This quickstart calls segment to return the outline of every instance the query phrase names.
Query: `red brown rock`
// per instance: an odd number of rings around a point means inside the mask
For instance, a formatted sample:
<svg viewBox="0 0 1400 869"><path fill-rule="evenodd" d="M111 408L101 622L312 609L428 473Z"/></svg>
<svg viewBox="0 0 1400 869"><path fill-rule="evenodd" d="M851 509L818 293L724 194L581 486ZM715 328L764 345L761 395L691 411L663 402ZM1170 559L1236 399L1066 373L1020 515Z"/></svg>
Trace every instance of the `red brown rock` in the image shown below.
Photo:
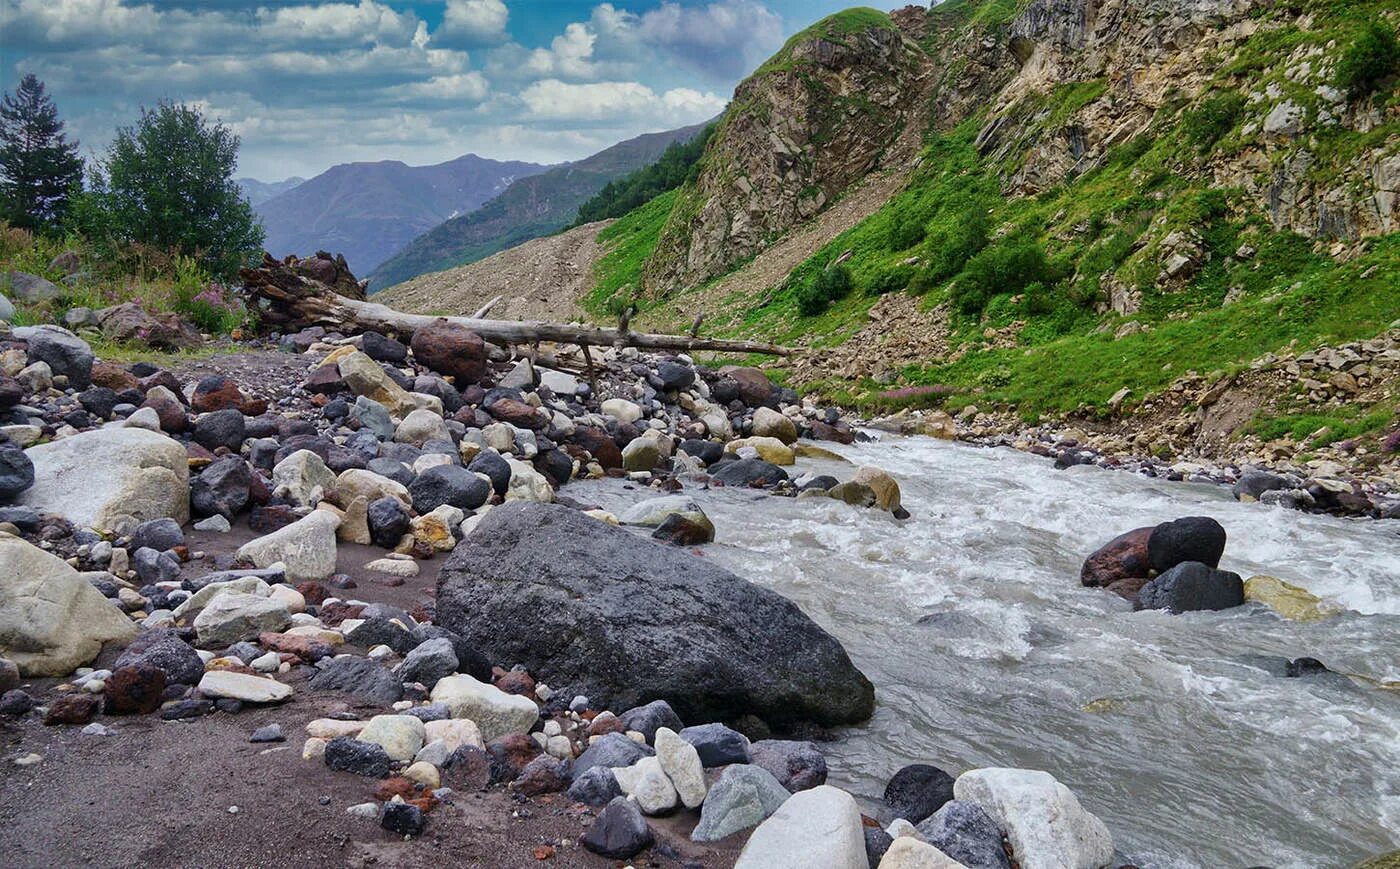
<svg viewBox="0 0 1400 869"><path fill-rule="evenodd" d="M269 632L259 634L258 642L262 647L283 654L292 655L307 663L313 663L333 654L333 650L329 645L306 636Z"/></svg>
<svg viewBox="0 0 1400 869"><path fill-rule="evenodd" d="M568 764L550 755L540 755L525 766L518 777L511 783L511 787L515 792L531 797L551 793L557 793L569 787Z"/></svg>
<svg viewBox="0 0 1400 869"><path fill-rule="evenodd" d="M261 534L267 534L296 522L300 517L291 506L283 505L270 505L263 507L256 507L250 512L249 523L250 529Z"/></svg>
<svg viewBox="0 0 1400 869"><path fill-rule="evenodd" d="M197 413L205 413L230 408L240 408L247 399L235 383L220 375L211 375L200 379L196 385L191 398L191 409Z"/></svg>
<svg viewBox="0 0 1400 869"><path fill-rule="evenodd" d="M509 694L533 697L536 681L526 671L508 671L495 680L496 688Z"/></svg>
<svg viewBox="0 0 1400 869"><path fill-rule="evenodd" d="M413 781L401 776L396 776L381 781L375 788L372 795L374 799L381 801L390 801L395 795L407 800L417 796L417 784Z"/></svg>
<svg viewBox="0 0 1400 869"><path fill-rule="evenodd" d="M44 725L84 725L90 722L98 711L98 696L82 691L62 695L50 703L44 718Z"/></svg>
<svg viewBox="0 0 1400 869"><path fill-rule="evenodd" d="M1081 570L1081 584L1088 587L1105 587L1120 580L1135 578L1148 578L1150 573L1150 562L1148 554L1148 541L1154 529L1149 526L1130 531L1118 536L1090 555L1085 561Z"/></svg>
<svg viewBox="0 0 1400 869"><path fill-rule="evenodd" d="M774 390L773 384L761 370L752 367L726 366L719 373L729 376L737 384L742 402L751 407L764 406L771 402Z"/></svg>
<svg viewBox="0 0 1400 869"><path fill-rule="evenodd" d="M347 603L343 601L338 601L322 606L319 616L323 624L333 627L338 625L345 620L359 618L365 609L364 605Z"/></svg>
<svg viewBox="0 0 1400 869"><path fill-rule="evenodd" d="M609 716L605 718L599 718L595 717L589 726L588 731L589 736L599 736L611 733L625 733L626 728L621 719L615 716Z"/></svg>
<svg viewBox="0 0 1400 869"><path fill-rule="evenodd" d="M813 438L819 440L826 440L844 444L850 444L854 442L854 434L846 425L831 425L817 419L809 424Z"/></svg>
<svg viewBox="0 0 1400 869"><path fill-rule="evenodd" d="M160 707L166 686L166 676L162 670L147 664L134 664L116 669L106 681L104 709L108 714L150 714Z"/></svg>
<svg viewBox="0 0 1400 869"><path fill-rule="evenodd" d="M106 387L118 392L130 389L140 389L140 380L124 368L114 363L99 361L92 366L91 377L93 385Z"/></svg>
<svg viewBox="0 0 1400 869"><path fill-rule="evenodd" d="M488 411L494 418L518 427L537 430L546 427L548 423L531 405L512 399L500 399L489 406Z"/></svg>
<svg viewBox="0 0 1400 869"><path fill-rule="evenodd" d="M313 369L301 387L309 393L330 395L343 391L345 387L339 371L335 364L330 364Z"/></svg>
<svg viewBox="0 0 1400 869"><path fill-rule="evenodd" d="M514 733L488 744L487 751L491 756L494 780L514 780L528 763L541 754L541 750L533 739L524 734Z"/></svg>
<svg viewBox="0 0 1400 869"><path fill-rule="evenodd" d="M1146 577L1133 577L1114 581L1105 586L1106 590L1117 594L1135 605L1138 603L1139 593L1144 585L1151 581Z"/></svg>
<svg viewBox="0 0 1400 869"><path fill-rule="evenodd" d="M141 407L150 407L156 411L162 431L168 434L185 432L189 426L189 418L183 405L178 402L167 397L157 395L144 401Z"/></svg>
<svg viewBox="0 0 1400 869"><path fill-rule="evenodd" d="M450 323L442 318L415 331L410 344L413 353L418 362L441 374L453 377L459 388L478 380L486 373L487 355L485 343L480 336L460 325Z"/></svg>
<svg viewBox="0 0 1400 869"><path fill-rule="evenodd" d="M302 595L307 604L320 606L327 598L332 596L329 590L322 583L311 581L307 581L296 586L297 591Z"/></svg>
<svg viewBox="0 0 1400 869"><path fill-rule="evenodd" d="M612 437L606 430L595 426L577 426L573 437L575 442L586 449L604 469L622 469L622 452Z"/></svg>

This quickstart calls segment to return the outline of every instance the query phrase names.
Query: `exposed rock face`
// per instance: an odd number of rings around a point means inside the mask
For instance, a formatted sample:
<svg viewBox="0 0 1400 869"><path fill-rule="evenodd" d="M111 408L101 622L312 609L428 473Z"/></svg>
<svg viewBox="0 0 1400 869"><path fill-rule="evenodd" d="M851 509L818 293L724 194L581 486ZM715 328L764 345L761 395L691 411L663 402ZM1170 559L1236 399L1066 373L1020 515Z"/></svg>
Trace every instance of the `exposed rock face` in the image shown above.
<svg viewBox="0 0 1400 869"><path fill-rule="evenodd" d="M828 18L794 38L782 51L737 88L726 118L707 148L700 177L681 194L643 279L649 294L697 285L760 251L779 234L815 214L873 168L917 108L908 95L916 91L929 59L884 16L861 18L848 30L849 15Z"/></svg>
<svg viewBox="0 0 1400 869"><path fill-rule="evenodd" d="M439 622L495 660L519 661L550 684L564 684L614 709L656 699L666 699L683 720L725 720L752 713L777 726L807 721L831 725L865 720L873 709L873 688L835 640L786 599L751 584L701 558L652 543L566 507L514 502L492 509L453 553L439 578L437 608Z"/></svg>

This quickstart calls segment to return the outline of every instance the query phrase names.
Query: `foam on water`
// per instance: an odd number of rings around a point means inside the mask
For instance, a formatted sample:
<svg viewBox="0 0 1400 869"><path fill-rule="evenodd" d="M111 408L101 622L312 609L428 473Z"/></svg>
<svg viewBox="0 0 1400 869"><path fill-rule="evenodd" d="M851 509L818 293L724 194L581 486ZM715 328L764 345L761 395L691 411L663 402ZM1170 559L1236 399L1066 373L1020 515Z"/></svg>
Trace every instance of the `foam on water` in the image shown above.
<svg viewBox="0 0 1400 869"><path fill-rule="evenodd" d="M882 466L899 480L910 521L819 499L783 499L748 491L687 489L713 518L718 540L704 555L792 599L841 641L876 686L878 707L871 721L826 745L834 782L873 802L894 770L912 762L934 763L954 773L988 764L1050 770L1108 824L1122 853L1143 867L1340 866L1400 846L1400 695L1376 685L1400 680L1400 522L1353 521L1236 503L1222 487L1176 484L1087 467L1054 472L1048 459L913 437L838 449L854 462ZM1186 515L1212 515L1230 534L1222 567L1245 575L1268 573L1348 608L1343 616L1310 623L1286 622L1255 604L1220 613L1136 613L1112 594L1078 586L1079 566L1087 554L1120 532ZM615 510L652 494L612 480L573 486L572 494ZM1360 677L1283 678L1283 660L1315 656L1334 670ZM799 467L849 478L849 465L804 461Z"/></svg>

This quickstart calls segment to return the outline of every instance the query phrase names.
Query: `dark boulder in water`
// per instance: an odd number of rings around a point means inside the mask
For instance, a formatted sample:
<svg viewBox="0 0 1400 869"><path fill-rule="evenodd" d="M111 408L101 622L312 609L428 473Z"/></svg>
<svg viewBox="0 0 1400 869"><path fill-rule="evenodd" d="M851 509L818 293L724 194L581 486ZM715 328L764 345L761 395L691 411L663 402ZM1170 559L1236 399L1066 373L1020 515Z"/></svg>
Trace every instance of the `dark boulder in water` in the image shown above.
<svg viewBox="0 0 1400 869"><path fill-rule="evenodd" d="M1209 517L1196 516L1183 518L1159 524L1153 530L1148 542L1148 553L1152 569L1160 573L1186 562L1198 562L1212 568L1218 567L1226 542L1226 531L1217 521Z"/></svg>
<svg viewBox="0 0 1400 869"><path fill-rule="evenodd" d="M1237 573L1218 570L1200 562L1189 561L1171 568L1142 587L1139 593L1139 606L1143 609L1167 609L1175 613L1203 610L1220 610L1244 604L1243 580Z"/></svg>

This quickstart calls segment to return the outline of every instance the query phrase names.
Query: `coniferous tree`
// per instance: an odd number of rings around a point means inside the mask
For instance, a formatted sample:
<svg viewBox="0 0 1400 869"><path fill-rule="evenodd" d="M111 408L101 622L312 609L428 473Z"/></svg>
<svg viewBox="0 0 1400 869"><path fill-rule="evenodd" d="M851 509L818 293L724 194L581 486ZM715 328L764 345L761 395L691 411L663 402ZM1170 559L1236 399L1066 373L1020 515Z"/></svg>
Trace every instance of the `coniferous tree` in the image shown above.
<svg viewBox="0 0 1400 869"><path fill-rule="evenodd" d="M54 103L45 93L44 84L32 74L26 74L13 94L7 92L0 101L0 215L15 224L29 228L38 228L56 223L65 210L69 194L81 183L83 164L77 153L78 142L67 140Z"/></svg>

